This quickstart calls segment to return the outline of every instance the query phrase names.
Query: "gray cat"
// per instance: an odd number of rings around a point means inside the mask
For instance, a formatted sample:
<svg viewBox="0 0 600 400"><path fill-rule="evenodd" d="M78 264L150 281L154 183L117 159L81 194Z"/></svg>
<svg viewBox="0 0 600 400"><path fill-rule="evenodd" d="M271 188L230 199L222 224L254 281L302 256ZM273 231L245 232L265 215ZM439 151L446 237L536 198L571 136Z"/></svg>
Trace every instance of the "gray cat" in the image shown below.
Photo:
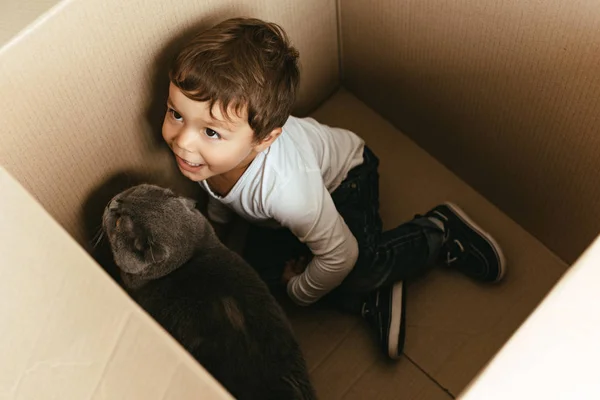
<svg viewBox="0 0 600 400"><path fill-rule="evenodd" d="M254 270L238 255L224 246L217 237L211 225L195 207L195 201L177 196L171 191L154 185L142 184L126 190L113 198L104 211L103 227L111 246L114 259L120 270L124 285L134 300L151 315L177 340L237 399L315 399L304 359L284 313Z"/></svg>

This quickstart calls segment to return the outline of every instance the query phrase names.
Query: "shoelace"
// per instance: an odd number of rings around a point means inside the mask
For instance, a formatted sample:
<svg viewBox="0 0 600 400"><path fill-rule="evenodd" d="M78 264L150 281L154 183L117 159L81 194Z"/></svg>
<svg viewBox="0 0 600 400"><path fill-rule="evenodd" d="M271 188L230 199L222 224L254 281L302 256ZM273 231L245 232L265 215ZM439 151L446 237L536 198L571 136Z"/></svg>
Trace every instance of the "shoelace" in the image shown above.
<svg viewBox="0 0 600 400"><path fill-rule="evenodd" d="M371 309L367 307L367 302L364 302L362 306L361 314L363 318L368 319L372 317L372 313Z"/></svg>
<svg viewBox="0 0 600 400"><path fill-rule="evenodd" d="M363 318L368 319L372 318L375 316L372 308L377 308L379 304L379 291L377 291L375 299L373 303L374 304L369 305L369 300L365 301L362 306L361 315L362 313Z"/></svg>
<svg viewBox="0 0 600 400"><path fill-rule="evenodd" d="M459 259L459 255L464 253L465 249L461 242L457 239L453 239L453 243L458 247L460 251L458 253L452 254L453 252L449 245L448 246L448 242L450 235L450 230L447 226L448 218L443 214L438 211L434 211L436 218L440 220L444 225L443 242L448 249L446 253L446 264L449 265L453 263Z"/></svg>
<svg viewBox="0 0 600 400"><path fill-rule="evenodd" d="M465 250L463 245L462 244L458 239L454 239L452 243L456 244L460 251L458 254L452 255L452 250L449 249L446 254L446 261L447 265L449 265L454 262L458 260L460 254L464 253Z"/></svg>
<svg viewBox="0 0 600 400"><path fill-rule="evenodd" d="M381 323L379 316L376 311L379 301L379 292L377 292L376 297L373 303L369 304L368 301L363 304L361 313L363 318L368 322L376 327L379 337L380 342L383 338L383 334L382 330Z"/></svg>

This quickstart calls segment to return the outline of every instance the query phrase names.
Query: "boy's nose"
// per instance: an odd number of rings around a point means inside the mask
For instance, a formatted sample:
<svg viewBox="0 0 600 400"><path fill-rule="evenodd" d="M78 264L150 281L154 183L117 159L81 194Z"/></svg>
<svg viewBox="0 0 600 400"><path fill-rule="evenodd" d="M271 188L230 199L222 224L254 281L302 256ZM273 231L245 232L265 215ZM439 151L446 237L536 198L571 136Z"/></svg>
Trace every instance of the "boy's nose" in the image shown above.
<svg viewBox="0 0 600 400"><path fill-rule="evenodd" d="M181 149L187 152L193 152L194 146L195 137L194 133L187 129L182 129L177 136L175 140L175 144Z"/></svg>

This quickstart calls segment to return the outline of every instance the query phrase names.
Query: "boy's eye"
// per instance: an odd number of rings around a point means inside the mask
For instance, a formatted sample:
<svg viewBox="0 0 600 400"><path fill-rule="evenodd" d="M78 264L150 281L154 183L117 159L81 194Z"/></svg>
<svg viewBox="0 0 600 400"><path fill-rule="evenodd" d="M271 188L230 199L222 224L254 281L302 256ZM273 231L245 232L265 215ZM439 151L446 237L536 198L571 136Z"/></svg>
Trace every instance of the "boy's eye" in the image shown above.
<svg viewBox="0 0 600 400"><path fill-rule="evenodd" d="M206 128L205 132L206 136L207 136L212 139L218 139L220 138L220 134L213 130L209 128Z"/></svg>
<svg viewBox="0 0 600 400"><path fill-rule="evenodd" d="M169 108L168 112L171 114L172 118L173 118L178 121L182 121L183 118L182 117L178 112L171 108Z"/></svg>

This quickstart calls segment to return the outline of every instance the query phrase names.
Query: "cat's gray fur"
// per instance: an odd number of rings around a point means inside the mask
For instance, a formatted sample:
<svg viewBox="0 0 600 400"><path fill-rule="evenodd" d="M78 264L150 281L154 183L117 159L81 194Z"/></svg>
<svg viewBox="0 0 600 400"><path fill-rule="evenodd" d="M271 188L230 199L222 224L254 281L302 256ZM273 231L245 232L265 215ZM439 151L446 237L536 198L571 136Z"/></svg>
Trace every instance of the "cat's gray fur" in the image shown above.
<svg viewBox="0 0 600 400"><path fill-rule="evenodd" d="M131 296L177 340L226 388L238 399L316 399L303 356L284 313L254 270L238 255L224 246L219 240L209 222L195 207L195 201L177 196L171 191L154 185L142 184L124 191L110 201L103 214L103 228L110 243L115 261L121 271L123 282Z"/></svg>

